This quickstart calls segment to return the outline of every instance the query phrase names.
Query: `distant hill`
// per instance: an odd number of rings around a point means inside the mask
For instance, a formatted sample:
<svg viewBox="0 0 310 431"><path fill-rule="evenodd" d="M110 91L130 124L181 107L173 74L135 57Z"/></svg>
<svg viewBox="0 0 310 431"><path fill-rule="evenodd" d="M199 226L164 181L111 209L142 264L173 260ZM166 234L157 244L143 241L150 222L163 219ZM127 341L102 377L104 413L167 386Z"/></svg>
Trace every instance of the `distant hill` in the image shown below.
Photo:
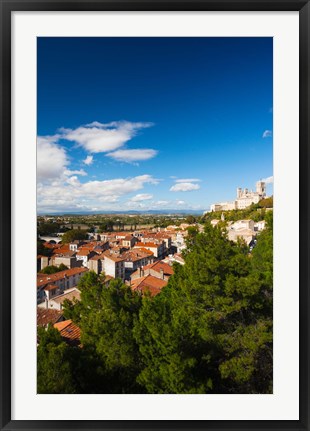
<svg viewBox="0 0 310 431"><path fill-rule="evenodd" d="M157 210L135 211L136 210L128 211L101 211L67 212L44 213L38 212L38 215L62 216L66 216L73 215L71 216L86 215L98 215L102 214L107 215L111 214L112 215L149 215L153 214L160 215L180 215L189 214L202 215L204 211L202 210L170 209L165 210Z"/></svg>

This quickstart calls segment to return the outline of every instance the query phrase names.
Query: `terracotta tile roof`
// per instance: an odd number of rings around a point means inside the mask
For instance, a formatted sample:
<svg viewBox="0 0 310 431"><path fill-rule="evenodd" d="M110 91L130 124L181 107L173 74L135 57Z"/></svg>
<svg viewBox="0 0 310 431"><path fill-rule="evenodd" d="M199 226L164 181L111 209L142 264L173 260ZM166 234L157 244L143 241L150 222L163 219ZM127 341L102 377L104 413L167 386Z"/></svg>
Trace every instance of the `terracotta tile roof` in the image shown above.
<svg viewBox="0 0 310 431"><path fill-rule="evenodd" d="M49 242L45 242L44 244L43 242L44 247L51 249L61 248L62 246L62 244L50 244Z"/></svg>
<svg viewBox="0 0 310 431"><path fill-rule="evenodd" d="M131 235L127 235L122 239L126 241L131 241L133 238L133 236Z"/></svg>
<svg viewBox="0 0 310 431"><path fill-rule="evenodd" d="M60 311L53 309L48 309L41 307L37 307L37 326L47 326L49 323L54 324L60 319L62 318L62 314Z"/></svg>
<svg viewBox="0 0 310 431"><path fill-rule="evenodd" d="M66 254L71 251L69 247L69 245L65 244L59 244L59 247L55 248L54 247L53 254L57 253L57 254L59 253Z"/></svg>
<svg viewBox="0 0 310 431"><path fill-rule="evenodd" d="M66 291L62 294L51 299L54 301L59 304L64 304L62 303L66 300L72 301L73 299L77 299L75 300L79 301L81 300L81 292L77 289L73 289Z"/></svg>
<svg viewBox="0 0 310 431"><path fill-rule="evenodd" d="M66 251L62 249L58 249L53 251L53 257L73 257L76 253L76 251L74 251L70 250Z"/></svg>
<svg viewBox="0 0 310 431"><path fill-rule="evenodd" d="M104 259L104 255L102 254L99 254L95 255L88 260L93 261L101 260L101 259L103 260Z"/></svg>
<svg viewBox="0 0 310 431"><path fill-rule="evenodd" d="M121 255L125 261L138 261L145 258L149 257L150 255L144 251L142 251L139 249L136 249L128 251L122 253Z"/></svg>
<svg viewBox="0 0 310 431"><path fill-rule="evenodd" d="M143 247L139 247L138 249L138 247L134 247L135 250L140 250L144 253L150 255L148 256L154 255L154 253L147 249Z"/></svg>
<svg viewBox="0 0 310 431"><path fill-rule="evenodd" d="M144 247L157 248L162 244L157 244L150 242L144 243L142 242L138 242L134 248L139 247Z"/></svg>
<svg viewBox="0 0 310 431"><path fill-rule="evenodd" d="M82 248L78 250L76 255L79 256L88 256L90 253L92 251L88 249L90 248L83 248L85 247Z"/></svg>
<svg viewBox="0 0 310 431"><path fill-rule="evenodd" d="M117 255L112 253L108 250L103 253L103 254L105 258L110 259L115 262L119 262L125 260L119 255Z"/></svg>
<svg viewBox="0 0 310 431"><path fill-rule="evenodd" d="M75 267L77 268L73 268L61 271L54 274L42 274L38 273L37 276L37 285L38 287L43 286L46 284L51 284L56 281L60 280L66 277L69 277L74 275L83 273L89 270L87 268Z"/></svg>
<svg viewBox="0 0 310 431"><path fill-rule="evenodd" d="M158 278L151 275L147 275L147 276L139 278L136 279L131 282L131 288L134 290L140 291L143 293L148 292L153 296L154 296L159 293L163 287L167 285L167 281Z"/></svg>
<svg viewBox="0 0 310 431"><path fill-rule="evenodd" d="M167 232L165 233L164 233L159 232L155 234L156 239L157 238L170 239L171 239L171 234L170 236Z"/></svg>
<svg viewBox="0 0 310 431"><path fill-rule="evenodd" d="M80 346L81 344L80 340L81 334L80 328L76 325L70 320L65 320L65 321L54 324L54 326L60 333L60 334L64 340L66 342L71 345L76 346Z"/></svg>
<svg viewBox="0 0 310 431"><path fill-rule="evenodd" d="M160 272L161 268L163 270L164 274L170 275L174 274L173 268L168 264L162 261L157 261L153 263L145 266L144 265L144 270L148 269L152 269L158 272Z"/></svg>

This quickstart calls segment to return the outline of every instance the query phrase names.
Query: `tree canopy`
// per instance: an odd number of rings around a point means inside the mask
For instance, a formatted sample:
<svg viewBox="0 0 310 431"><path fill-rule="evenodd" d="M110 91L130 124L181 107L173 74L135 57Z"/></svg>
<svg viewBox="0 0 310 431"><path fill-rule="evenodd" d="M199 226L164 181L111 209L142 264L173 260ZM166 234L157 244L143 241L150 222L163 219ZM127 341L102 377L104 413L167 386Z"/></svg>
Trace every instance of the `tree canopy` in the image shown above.
<svg viewBox="0 0 310 431"><path fill-rule="evenodd" d="M120 280L112 280L108 287L103 281L104 277L90 271L80 279L81 301L64 303L65 317L73 320L81 329L81 340L83 347L78 355L67 356L67 350L59 341L51 343L53 348L47 349L48 342L40 340L38 360L43 362L38 369L46 373L46 363L61 361L70 390L85 393L236 393L272 393L272 334L273 240L272 211L264 215L268 226L257 238L257 243L251 253L245 244L232 242L227 239L225 231L221 226L215 228L206 222L204 232L190 231L186 250L183 254L186 265L174 264L174 274L158 296L152 297L134 292ZM74 369L72 384L69 377ZM49 391L59 389L47 387Z"/></svg>
<svg viewBox="0 0 310 431"><path fill-rule="evenodd" d="M85 230L75 229L71 229L64 233L62 237L62 243L68 243L72 242L76 240L83 240L88 238L87 233Z"/></svg>
<svg viewBox="0 0 310 431"><path fill-rule="evenodd" d="M68 267L62 263L58 266L53 266L55 265L47 266L41 270L40 269L40 273L47 274L52 274L68 269Z"/></svg>

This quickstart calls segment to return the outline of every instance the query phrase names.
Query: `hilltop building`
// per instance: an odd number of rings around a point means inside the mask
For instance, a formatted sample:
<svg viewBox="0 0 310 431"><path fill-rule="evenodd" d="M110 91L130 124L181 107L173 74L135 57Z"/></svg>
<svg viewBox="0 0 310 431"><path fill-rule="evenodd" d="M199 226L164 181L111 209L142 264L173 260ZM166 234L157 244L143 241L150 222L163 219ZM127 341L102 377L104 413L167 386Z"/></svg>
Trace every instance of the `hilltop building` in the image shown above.
<svg viewBox="0 0 310 431"><path fill-rule="evenodd" d="M223 211L240 209L244 209L252 204L258 203L261 199L266 198L266 183L263 181L258 181L256 184L256 192L250 191L246 188L243 191L242 188L237 188L237 196L235 200L227 202L217 203L211 205L211 211Z"/></svg>

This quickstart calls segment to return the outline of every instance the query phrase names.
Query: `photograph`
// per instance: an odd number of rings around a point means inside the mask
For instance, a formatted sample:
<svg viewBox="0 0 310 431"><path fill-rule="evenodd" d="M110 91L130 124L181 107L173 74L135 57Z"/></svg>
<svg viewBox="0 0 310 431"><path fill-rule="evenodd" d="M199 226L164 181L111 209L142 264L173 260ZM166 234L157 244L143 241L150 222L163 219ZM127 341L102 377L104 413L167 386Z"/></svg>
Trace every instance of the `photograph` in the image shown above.
<svg viewBox="0 0 310 431"><path fill-rule="evenodd" d="M36 394L273 394L273 215L274 187L273 108L273 83L274 37L109 37L66 37L38 36L36 40L37 125L36 150L36 284L36 337L27 339L36 350Z"/></svg>

